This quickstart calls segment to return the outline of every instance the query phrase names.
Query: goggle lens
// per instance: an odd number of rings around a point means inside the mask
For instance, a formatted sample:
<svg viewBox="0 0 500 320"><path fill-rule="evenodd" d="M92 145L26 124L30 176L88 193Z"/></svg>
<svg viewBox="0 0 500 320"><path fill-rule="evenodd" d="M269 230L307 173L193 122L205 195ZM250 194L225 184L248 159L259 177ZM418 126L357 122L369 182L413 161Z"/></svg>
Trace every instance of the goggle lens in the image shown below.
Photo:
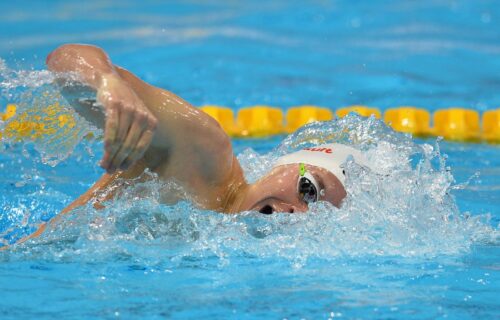
<svg viewBox="0 0 500 320"><path fill-rule="evenodd" d="M299 167L299 179L297 185L299 194L306 203L314 202L318 200L318 190L317 183L313 176L309 173L307 171L304 164L300 162Z"/></svg>

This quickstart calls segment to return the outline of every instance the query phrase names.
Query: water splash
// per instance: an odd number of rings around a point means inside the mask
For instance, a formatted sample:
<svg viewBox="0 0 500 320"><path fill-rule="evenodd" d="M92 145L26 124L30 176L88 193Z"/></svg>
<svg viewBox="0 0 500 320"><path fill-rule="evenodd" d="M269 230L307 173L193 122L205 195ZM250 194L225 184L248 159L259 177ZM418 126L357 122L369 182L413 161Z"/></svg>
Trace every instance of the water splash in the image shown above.
<svg viewBox="0 0 500 320"><path fill-rule="evenodd" d="M145 182L129 183L117 197L102 210L96 210L90 205L79 208L48 228L43 236L2 253L1 259L32 259L67 260L82 259L86 261L128 259L151 265L163 261L176 265L213 257L222 264L231 262L234 257L261 258L282 258L299 268L312 258L334 260L341 257L376 256L430 257L466 253L475 244L482 242L498 243L498 228L492 227L487 215L477 216L459 212L452 191L463 186L457 186L438 145L418 144L408 135L397 133L375 118L347 117L335 121L310 124L284 139L277 148L264 156L249 148L237 156L249 182L254 182L266 173L279 156L306 147L322 143L336 142L351 145L364 151L372 166L368 169L350 161L343 164L347 168L346 187L348 196L339 210L327 203L314 203L307 214L277 214L267 217L253 211L233 216L198 209L186 201L172 206L162 205L163 195L173 192L183 192L172 182L163 182L150 172L145 172ZM66 194L48 187L44 176L48 173L39 167L38 156L29 151L34 148L40 155L42 164L56 165L62 162L84 157L86 166L95 166L92 153L75 152L75 147L88 132L99 133L68 108L61 108L58 112L71 115L76 120L71 135L57 129L49 138L2 141L2 152L8 155L22 145L25 158L33 162L20 162L23 180L14 183L15 188L32 188L28 196L16 195L18 204L9 203L9 196L2 198L4 212L8 212L10 227L2 230L2 237L20 225L19 233L32 231L39 223L53 216L57 210L53 201L68 204L70 197ZM51 85L55 75L42 71L13 72L0 60L0 86L3 98L16 103L20 112L35 118L48 106L58 102L65 106L65 101ZM1 168L10 170L17 164L13 162ZM0 124L2 130L11 122Z"/></svg>
<svg viewBox="0 0 500 320"><path fill-rule="evenodd" d="M236 215L228 215L197 209L186 201L170 207L162 204L161 195L175 189L175 183L159 181L151 172L145 182L131 184L103 210L98 211L90 206L80 208L54 226L43 236L12 251L10 257L42 256L47 259L83 259L87 261L105 261L111 259L128 259L150 265L168 262L169 267L214 257L222 264L230 263L234 258L243 257L252 259L275 258L286 259L292 266L301 267L313 258L333 261L342 257L396 256L424 258L468 253L473 245L484 242L498 243L498 230L490 226L489 215L473 216L459 211L453 196L454 179L437 145L415 144L409 136L393 132L378 120L350 116L342 120L310 125L284 140L280 146L268 154L260 155L249 149L238 156L245 171L253 180L266 171L278 155L313 143L342 142L364 149L373 166L372 170L349 161L344 164L347 169L346 188L348 195L340 209L323 202L311 205L308 214L277 214L267 217L252 211ZM350 133L332 134L348 127Z"/></svg>
<svg viewBox="0 0 500 320"><path fill-rule="evenodd" d="M77 144L85 137L92 133L98 135L99 131L80 117L72 108L68 107L68 103L53 84L56 80L60 85L73 85L78 83L78 77L73 73L58 74L43 70L13 70L8 68L4 61L0 59L0 87L2 98L16 106L16 115L4 122L0 121L0 145L20 143L25 147L32 144L36 150L40 153L43 163L55 166L69 156ZM27 150L23 154L28 155Z"/></svg>

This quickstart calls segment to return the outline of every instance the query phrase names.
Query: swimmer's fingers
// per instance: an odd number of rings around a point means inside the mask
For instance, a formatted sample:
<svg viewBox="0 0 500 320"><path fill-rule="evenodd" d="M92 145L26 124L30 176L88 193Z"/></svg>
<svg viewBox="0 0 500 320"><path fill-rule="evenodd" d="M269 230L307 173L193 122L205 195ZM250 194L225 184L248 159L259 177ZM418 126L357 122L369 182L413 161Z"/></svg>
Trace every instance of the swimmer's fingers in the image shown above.
<svg viewBox="0 0 500 320"><path fill-rule="evenodd" d="M119 121L119 114L116 105L110 105L106 110L105 134L104 138L105 152L103 158L101 162L101 167L109 171L109 166L116 153L119 148L119 145L117 141L117 136Z"/></svg>
<svg viewBox="0 0 500 320"><path fill-rule="evenodd" d="M126 140L133 123L134 123L134 119L136 108L128 103L120 105L120 112L119 119L120 123L119 123L117 135L117 139L122 145Z"/></svg>
<svg viewBox="0 0 500 320"><path fill-rule="evenodd" d="M119 169L124 170L128 168L123 165L125 159L133 152L143 130L144 124L139 121L134 121L127 136L125 142L121 146L119 150L112 161L110 168L114 171L114 170Z"/></svg>
<svg viewBox="0 0 500 320"><path fill-rule="evenodd" d="M128 146L126 147L124 146L133 122L134 112L134 106L128 103L125 104L118 102L117 107L119 111L119 122L117 128L115 141L110 148L109 163L106 169L108 173L112 173L118 169L120 164L115 163L122 157L121 153L128 152Z"/></svg>
<svg viewBox="0 0 500 320"><path fill-rule="evenodd" d="M142 135L138 141L136 147L132 153L127 158L122 165L122 167L128 167L135 163L137 161L141 159L151 143L153 139L154 135L154 131L147 129Z"/></svg>
<svg viewBox="0 0 500 320"><path fill-rule="evenodd" d="M124 143L123 143L112 162L111 166L111 170L119 169L124 170L134 163L137 159L132 160L130 155L136 153L138 148L141 149L146 148L150 145L143 146L139 141L145 131L149 130L153 131L156 124L156 120L147 110L137 110L134 115L134 119Z"/></svg>

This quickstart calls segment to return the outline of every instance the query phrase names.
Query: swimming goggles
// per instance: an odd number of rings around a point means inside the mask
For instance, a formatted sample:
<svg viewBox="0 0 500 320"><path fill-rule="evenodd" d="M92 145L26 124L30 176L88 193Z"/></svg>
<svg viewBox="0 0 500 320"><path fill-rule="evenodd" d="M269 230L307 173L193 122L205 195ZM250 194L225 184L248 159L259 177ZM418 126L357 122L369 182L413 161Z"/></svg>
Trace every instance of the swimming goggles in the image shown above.
<svg viewBox="0 0 500 320"><path fill-rule="evenodd" d="M307 203L316 202L319 197L319 185L313 175L307 171L303 163L299 163L299 176L298 180L297 185L298 192L302 199Z"/></svg>

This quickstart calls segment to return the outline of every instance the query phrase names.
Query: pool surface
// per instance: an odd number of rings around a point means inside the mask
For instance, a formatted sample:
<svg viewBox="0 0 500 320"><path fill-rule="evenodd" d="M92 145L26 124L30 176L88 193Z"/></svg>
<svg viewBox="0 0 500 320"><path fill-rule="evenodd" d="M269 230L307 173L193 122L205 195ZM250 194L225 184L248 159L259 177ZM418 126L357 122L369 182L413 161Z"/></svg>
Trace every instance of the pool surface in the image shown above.
<svg viewBox="0 0 500 320"><path fill-rule="evenodd" d="M253 212L232 216L201 210L183 202L171 207L159 204L159 194L171 187L168 183L152 182L128 188L103 211L82 206L39 239L0 253L0 319L67 319L110 318L185 319L199 318L222 319L500 319L500 149L497 145L456 143L431 139L414 139L390 130L377 120L350 116L341 120L309 126L290 137L278 136L267 139L234 139L232 144L250 182L264 173L277 153L292 150L298 141L309 141L348 129L349 135L338 139L366 150L382 174L367 172L350 162L352 176L347 178L349 196L341 210L319 203L306 215L263 215ZM261 103L286 108L307 103L335 109L356 103L381 108L410 105L431 110L456 106L483 111L500 107L500 6L494 1L266 1L259 2L237 1L107 1L46 1L0 2L0 110L8 103L16 103L21 111L63 102L50 85L51 75L43 70L46 55L58 45L69 42L90 43L103 47L115 62L153 84L171 90L195 105L216 104L236 109ZM82 138L97 131L79 118L71 136L58 135L35 143L0 141L0 238L4 246L31 232L43 221L48 221L86 189L104 172L97 164L102 154L102 142ZM137 199L137 191L148 196Z"/></svg>

